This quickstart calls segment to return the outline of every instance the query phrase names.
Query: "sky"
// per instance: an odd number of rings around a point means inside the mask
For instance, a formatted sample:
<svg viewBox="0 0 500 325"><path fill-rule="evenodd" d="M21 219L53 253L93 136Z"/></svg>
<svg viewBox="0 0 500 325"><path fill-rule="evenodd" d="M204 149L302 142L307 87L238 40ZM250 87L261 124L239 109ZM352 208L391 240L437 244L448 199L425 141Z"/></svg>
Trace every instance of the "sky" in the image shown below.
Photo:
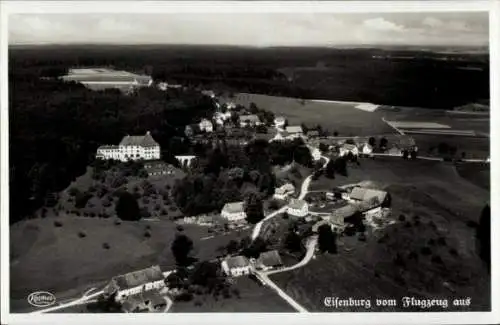
<svg viewBox="0 0 500 325"><path fill-rule="evenodd" d="M9 44L73 44L77 43L136 44L181 44L259 46L323 46L360 45L483 46L488 45L488 14L481 12L425 12L421 13L273 13L216 13L112 14L21 14L9 15Z"/></svg>

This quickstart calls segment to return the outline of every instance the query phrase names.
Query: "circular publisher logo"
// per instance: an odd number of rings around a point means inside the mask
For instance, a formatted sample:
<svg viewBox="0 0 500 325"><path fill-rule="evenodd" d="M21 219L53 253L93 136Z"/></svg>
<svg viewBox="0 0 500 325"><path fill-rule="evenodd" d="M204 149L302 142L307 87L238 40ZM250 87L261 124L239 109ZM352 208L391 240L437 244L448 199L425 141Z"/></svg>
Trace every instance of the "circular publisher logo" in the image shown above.
<svg viewBox="0 0 500 325"><path fill-rule="evenodd" d="M36 307L46 307L52 305L56 302L56 297L51 293L49 292L39 291L30 294L27 299L30 304Z"/></svg>

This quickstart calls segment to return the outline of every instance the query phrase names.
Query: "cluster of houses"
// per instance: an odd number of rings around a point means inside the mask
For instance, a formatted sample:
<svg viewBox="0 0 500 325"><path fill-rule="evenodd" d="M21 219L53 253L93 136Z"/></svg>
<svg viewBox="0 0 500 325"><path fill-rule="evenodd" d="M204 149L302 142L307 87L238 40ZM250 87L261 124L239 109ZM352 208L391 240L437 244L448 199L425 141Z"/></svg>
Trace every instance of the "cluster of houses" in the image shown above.
<svg viewBox="0 0 500 325"><path fill-rule="evenodd" d="M115 295L115 300L121 304L123 312L129 312L160 311L166 307L166 300L163 293L165 288L165 277L158 265L155 265L148 268L113 277L104 289L104 295L107 297Z"/></svg>
<svg viewBox="0 0 500 325"><path fill-rule="evenodd" d="M259 270L266 271L272 269L278 268L283 266L283 263L278 251L276 250L272 250L270 251L262 252L257 259L249 259L246 257L241 255L229 257L222 261L221 266L224 273L228 276L233 277L237 277L252 274L255 270Z"/></svg>
<svg viewBox="0 0 500 325"><path fill-rule="evenodd" d="M343 190L339 193L342 200L341 205L336 207L327 215L321 217L322 220L313 225L313 232L317 232L318 228L327 223L335 232L340 233L345 230L347 225L346 222L351 217L360 212L365 217L370 217L379 216L384 208L390 200L389 194L385 191L355 186L350 191Z"/></svg>

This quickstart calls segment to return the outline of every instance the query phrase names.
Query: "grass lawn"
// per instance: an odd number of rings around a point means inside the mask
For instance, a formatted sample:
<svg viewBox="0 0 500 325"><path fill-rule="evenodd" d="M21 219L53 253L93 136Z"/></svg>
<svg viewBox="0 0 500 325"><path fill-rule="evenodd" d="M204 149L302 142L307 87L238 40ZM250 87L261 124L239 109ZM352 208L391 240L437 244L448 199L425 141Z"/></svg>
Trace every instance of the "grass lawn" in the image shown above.
<svg viewBox="0 0 500 325"><path fill-rule="evenodd" d="M369 160L364 159L358 169L351 168L347 178L338 177L331 183L349 183L365 180L371 181L378 187L386 189L392 196L392 218L397 221L399 215L404 214L406 219L375 232L368 231L366 242L358 241L357 237L340 237L339 254L319 256L305 267L286 273L273 275L272 279L301 304L312 311L327 311L322 302L325 296L368 298L399 298L403 296L449 298L472 297L472 304L469 310L489 310L489 277L486 268L477 255L474 229L467 226L469 220L478 221L481 210L489 198L489 192L461 177L453 165L436 162L411 161L381 159ZM386 308L370 310L389 311L394 309ZM342 309L341 311L353 311L353 309Z"/></svg>
<svg viewBox="0 0 500 325"><path fill-rule="evenodd" d="M26 298L33 291L49 291L56 295L58 300L81 295L87 289L94 286L99 287L113 276L158 264L165 270L173 269L175 263L170 246L177 232L175 223L168 221L155 221L123 222L116 226L113 219L90 218L66 216L64 217L26 220L13 225L10 230L11 264L11 297L14 311L29 308ZM228 235L215 237L201 242L200 238L208 236L207 228L193 225L183 225L183 232L193 240L194 244L192 255L201 260L213 259L217 256L216 247L226 245L232 239L246 234L233 232ZM151 234L150 239L144 236L147 229ZM58 220L63 226L57 227L53 224ZM110 249L103 248L103 243L109 243ZM79 237L79 232L86 234L84 238Z"/></svg>
<svg viewBox="0 0 500 325"><path fill-rule="evenodd" d="M286 117L291 125L304 123L308 126L315 126L319 123L324 128L332 131L336 130L341 135L349 136L350 135L367 135L393 133L395 131L380 119L384 115L377 112L368 112L357 109L354 104L313 102L306 100L303 105L299 99L255 94L240 93L235 96L234 103L248 106L252 101L259 107L273 112L274 114Z"/></svg>
<svg viewBox="0 0 500 325"><path fill-rule="evenodd" d="M239 291L239 298L233 293L230 298L225 299L220 296L217 300L211 295L204 295L196 296L191 302L175 302L170 311L179 313L202 312L292 312L296 311L277 294L270 289L246 277L237 278L231 289Z"/></svg>

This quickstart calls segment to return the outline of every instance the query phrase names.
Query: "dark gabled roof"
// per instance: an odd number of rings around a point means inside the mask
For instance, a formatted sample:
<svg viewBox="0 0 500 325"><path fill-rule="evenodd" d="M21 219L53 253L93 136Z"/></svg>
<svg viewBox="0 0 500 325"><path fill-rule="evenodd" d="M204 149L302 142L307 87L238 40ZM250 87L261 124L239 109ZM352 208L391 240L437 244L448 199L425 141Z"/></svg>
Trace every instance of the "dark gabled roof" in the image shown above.
<svg viewBox="0 0 500 325"><path fill-rule="evenodd" d="M152 266L152 267L132 272L112 278L116 283L116 284L119 289L126 289L136 287L151 282L163 280L164 278L163 274L159 266Z"/></svg>
<svg viewBox="0 0 500 325"><path fill-rule="evenodd" d="M266 266L278 266L283 264L283 263L279 254L277 250L271 250L273 251L269 251L261 253L257 261L260 264Z"/></svg>
<svg viewBox="0 0 500 325"><path fill-rule="evenodd" d="M225 260L229 269L243 267L249 266L249 261L246 257L242 256L234 256L229 258L228 258Z"/></svg>
<svg viewBox="0 0 500 325"><path fill-rule="evenodd" d="M130 136L128 135L123 138L119 145L122 146L141 146L145 147L150 146L157 146L159 145L152 137L149 131L143 136Z"/></svg>

